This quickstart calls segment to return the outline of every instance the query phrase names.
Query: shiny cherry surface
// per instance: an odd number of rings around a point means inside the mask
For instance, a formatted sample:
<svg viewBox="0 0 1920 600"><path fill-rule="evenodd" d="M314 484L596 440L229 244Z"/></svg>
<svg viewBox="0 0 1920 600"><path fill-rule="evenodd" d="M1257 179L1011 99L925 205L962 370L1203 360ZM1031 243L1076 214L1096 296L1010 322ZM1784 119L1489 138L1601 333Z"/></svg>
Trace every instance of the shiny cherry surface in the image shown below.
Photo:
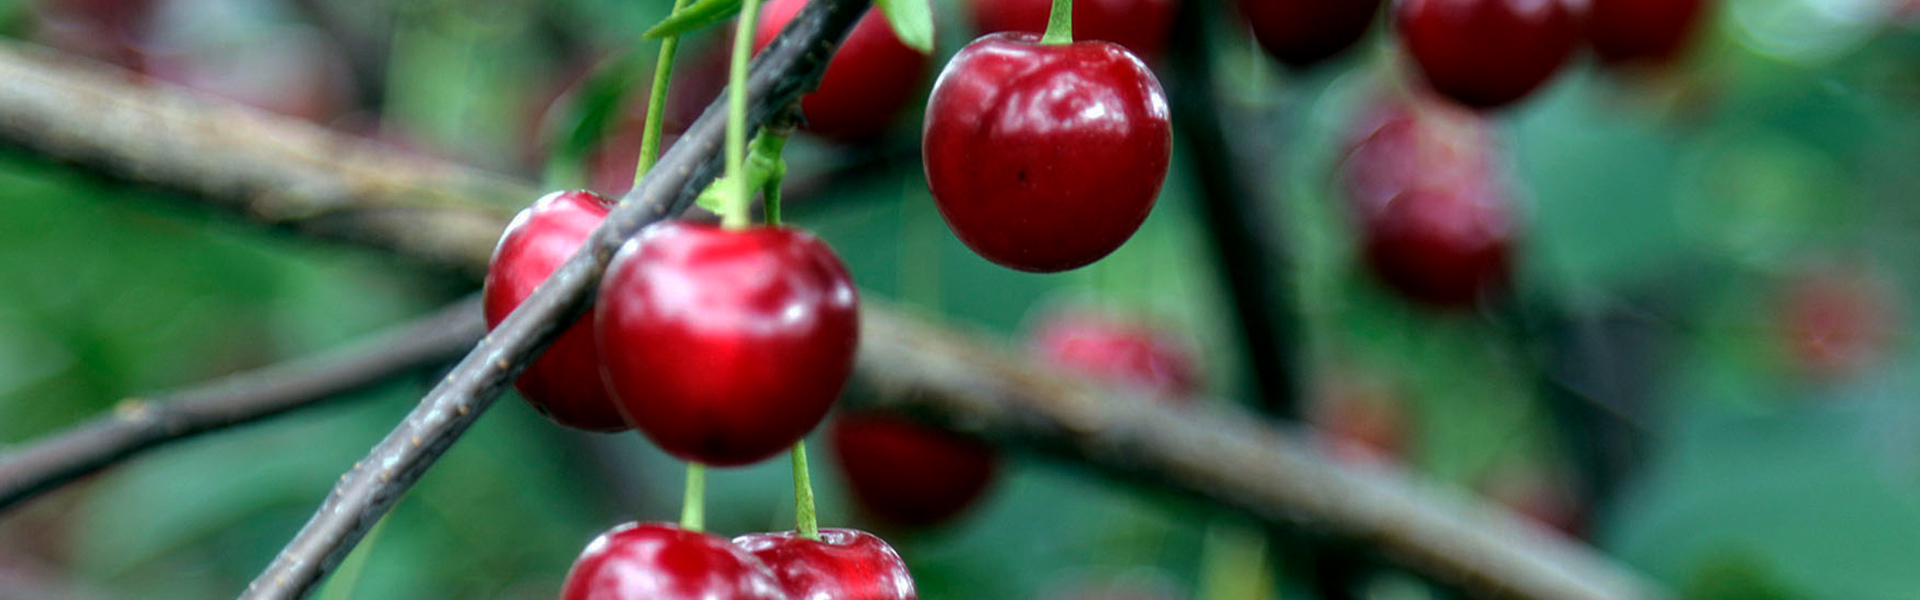
<svg viewBox="0 0 1920 600"><path fill-rule="evenodd" d="M1257 41L1266 52L1281 62L1294 67L1306 67L1330 58L1349 48L1364 37L1382 4L1382 0L1238 0L1238 7Z"/></svg>
<svg viewBox="0 0 1920 600"><path fill-rule="evenodd" d="M871 141L887 131L897 115L911 102L917 99L931 58L900 42L877 7L863 15L832 58L816 90L802 97L802 110L808 131L837 141L852 143ZM770 0L762 8L756 31L755 52L765 47L805 4L807 0Z"/></svg>
<svg viewBox="0 0 1920 600"><path fill-rule="evenodd" d="M1436 307L1468 307L1505 288L1509 279L1509 254L1512 235L1509 210L1504 199L1497 195L1472 193L1462 190L1430 187L1410 189L1393 198L1381 212L1364 223L1364 255L1374 274L1383 282L1407 298Z"/></svg>
<svg viewBox="0 0 1920 600"><path fill-rule="evenodd" d="M912 578L904 562L895 550L878 537L861 530L829 528L819 530L819 540L809 540L794 532L749 534L735 538L732 543L757 558L771 570L788 598L795 600L918 600Z"/></svg>
<svg viewBox="0 0 1920 600"><path fill-rule="evenodd" d="M1708 0L1590 0L1587 16L1588 43L1602 60L1611 63L1643 62L1648 63L1664 63L1675 59L1687 46L1708 8Z"/></svg>
<svg viewBox="0 0 1920 600"><path fill-rule="evenodd" d="M518 214L506 229L495 251L484 282L483 307L489 330L500 323L583 244L610 211L611 202L588 191L568 191L549 194ZM630 427L617 410L601 379L591 319L583 317L568 328L516 381L516 388L535 409L561 425L595 431L620 431Z"/></svg>
<svg viewBox="0 0 1920 600"><path fill-rule="evenodd" d="M1401 39L1431 88L1465 106L1480 108L1498 107L1523 98L1550 79L1568 61L1580 38L1576 16L1563 0L1403 0L1398 6L1395 17Z"/></svg>
<svg viewBox="0 0 1920 600"><path fill-rule="evenodd" d="M1099 40L1119 44L1141 57L1152 60L1161 55L1167 45L1177 6L1176 0L1075 0L1072 12L1074 38L1078 40ZM1016 32L1041 33L1045 30L1051 9L1051 0L974 0L970 5L978 33Z"/></svg>
<svg viewBox="0 0 1920 600"><path fill-rule="evenodd" d="M1140 227L1155 203L1168 169L1172 138L1165 94L1147 66L1119 45L1099 41L1043 46L1036 34L999 32L973 41L950 61L936 83L926 113L922 148L928 182L938 208L954 234L979 255L1002 266L1029 272L1059 272L1090 264L1117 249Z"/></svg>
<svg viewBox="0 0 1920 600"><path fill-rule="evenodd" d="M1180 402L1190 402L1199 391L1201 379L1197 363L1188 346L1169 334L1135 322L1087 312L1056 314L1043 321L1032 334L1031 346L1034 353L1055 367L1110 384L1135 390L1165 399Z"/></svg>
<svg viewBox="0 0 1920 600"><path fill-rule="evenodd" d="M605 379L621 410L651 441L678 458L716 466L738 466L762 460L790 447L820 422L848 380L858 340L857 293L843 264L825 242L796 229L769 227L729 230L702 224L667 222L652 226L624 246L610 264L596 304L595 326Z"/></svg>
<svg viewBox="0 0 1920 600"><path fill-rule="evenodd" d="M993 482L998 462L997 454L981 443L897 417L862 413L837 415L828 426L830 445L855 500L865 512L886 522L911 526L929 526L957 516L981 497Z"/></svg>
<svg viewBox="0 0 1920 600"><path fill-rule="evenodd" d="M574 563L563 585L560 600L788 600L771 570L747 552L721 538L663 523L625 524L605 532L592 541Z"/></svg>

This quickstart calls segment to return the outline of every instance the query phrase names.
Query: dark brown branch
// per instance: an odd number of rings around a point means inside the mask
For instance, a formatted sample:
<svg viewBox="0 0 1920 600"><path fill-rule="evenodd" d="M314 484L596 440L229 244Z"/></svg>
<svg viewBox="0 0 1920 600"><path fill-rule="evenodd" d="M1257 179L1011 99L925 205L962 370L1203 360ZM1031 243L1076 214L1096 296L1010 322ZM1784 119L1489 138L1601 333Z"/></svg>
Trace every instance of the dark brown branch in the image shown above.
<svg viewBox="0 0 1920 600"><path fill-rule="evenodd" d="M1237 415L1168 409L1104 396L1005 356L972 337L941 329L869 301L864 316L860 379L881 392L881 406L921 414L951 428L1060 455L1103 471L1165 484L1279 522L1370 545L1422 574L1489 597L1538 599L1659 598L1670 595L1577 543L1523 525L1517 518L1470 497L1419 487L1393 474L1337 466L1316 455L1299 437ZM7 98L68 94L133 105L152 99L97 75L70 77L0 45L0 75L29 70L0 88L0 140L73 158L89 166L203 197L254 215L252 204L279 202L268 182L297 175L320 190L360 178L414 183L441 177L452 191L475 188L452 174L472 172L440 163L393 161L375 178L364 150L332 142L294 122L258 123L250 140L228 139L218 133L233 109L163 99L170 107L100 107L84 103L16 105ZM489 402L541 340L566 320L557 314L583 311L594 268L571 265L527 307L493 336L385 442L344 481L308 530L322 530L289 550L311 563L273 569L256 597L280 597L311 585L394 498ZM714 168L690 156L711 157L717 137L711 119L703 119L662 163L662 177L644 181L638 201L622 211L618 227L631 228L635 210L672 211L665 198L678 190L683 202L696 167ZM250 171L197 164L234 155L201 156L173 151L225 141L234 152L270 155L288 146L279 135L342 148L335 164L317 160L292 174L272 161L256 161L257 179L203 179L203 169L243 177ZM387 239L407 232L372 227L325 232L413 256L434 256L433 249ZM412 209L414 221L422 227L438 228L436 214L457 222L479 215L450 192L441 207ZM405 202L410 195L377 185L339 202L352 210L378 212L384 203ZM490 247L505 219L497 214L453 246ZM137 110L159 124L117 133L88 130L129 125L97 114ZM538 192L524 183L494 185L525 203ZM473 274L485 266L483 251L454 266ZM616 238L610 233L596 238L592 248L602 260ZM315 231L301 219L268 219L300 231ZM801 22L820 28L817 4ZM5 122L41 122L41 129L24 130ZM155 136L190 138L142 141Z"/></svg>
<svg viewBox="0 0 1920 600"><path fill-rule="evenodd" d="M269 418L386 382L400 375L452 361L465 353L486 332L476 296L436 313L322 355L226 377L198 387L120 403L111 414L52 435L0 455L0 512L73 480L101 470L144 451L202 434Z"/></svg>
<svg viewBox="0 0 1920 600"><path fill-rule="evenodd" d="M1288 262L1283 232L1270 207L1281 205L1279 200L1248 178L1271 172L1263 166L1273 162L1271 145L1258 152L1237 152L1229 135L1230 120L1245 121L1246 109L1218 99L1207 22L1215 2L1186 2L1181 4L1170 73L1171 103L1190 165L1195 169L1203 221L1230 298L1248 371L1253 375L1261 412L1287 419L1299 419L1300 382L1295 367L1300 364L1296 311L1298 304L1287 284ZM1260 165L1246 165L1241 158L1251 156L1267 162Z"/></svg>

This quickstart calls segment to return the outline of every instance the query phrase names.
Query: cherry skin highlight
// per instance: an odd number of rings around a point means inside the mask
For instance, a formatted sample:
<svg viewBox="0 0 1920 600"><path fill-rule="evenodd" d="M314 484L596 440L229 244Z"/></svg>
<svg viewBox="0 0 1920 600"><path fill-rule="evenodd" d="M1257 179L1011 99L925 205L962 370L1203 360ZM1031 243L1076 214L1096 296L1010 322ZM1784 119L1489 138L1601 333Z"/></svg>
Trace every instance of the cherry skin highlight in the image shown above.
<svg viewBox="0 0 1920 600"><path fill-rule="evenodd" d="M1141 57L1152 60L1162 55L1168 42L1177 6L1176 0L1075 0L1072 12L1074 38L1080 40L1099 40L1119 44ZM1015 32L1042 33L1046 28L1051 9L1051 0L976 0L971 3L973 20L979 33Z"/></svg>
<svg viewBox="0 0 1920 600"><path fill-rule="evenodd" d="M880 11L875 7L866 13L849 33L831 60L816 90L801 99L806 131L844 143L864 143L879 138L905 107L918 97L931 57L901 43ZM762 8L755 36L755 53L763 49L806 4L806 0L770 0Z"/></svg>
<svg viewBox="0 0 1920 600"><path fill-rule="evenodd" d="M1404 0L1399 4L1394 18L1404 45L1431 88L1462 105L1481 109L1503 106L1527 96L1557 73L1571 56L1580 38L1576 17L1562 0Z"/></svg>
<svg viewBox="0 0 1920 600"><path fill-rule="evenodd" d="M702 224L667 222L653 225L625 245L610 264L596 304L595 324L603 374L620 410L653 442L680 459L716 466L737 466L761 461L790 447L819 423L842 390L851 371L858 338L857 294L843 263L825 243L802 231L777 226L730 230Z"/></svg>
<svg viewBox="0 0 1920 600"><path fill-rule="evenodd" d="M849 529L826 528L819 531L820 540L809 540L794 532L750 534L734 538L733 544L760 560L771 570L787 597L796 600L917 600L918 596L911 576L904 562L894 549L879 538L867 532Z"/></svg>
<svg viewBox="0 0 1920 600"><path fill-rule="evenodd" d="M506 229L495 250L485 280L483 296L484 316L491 331L579 248L610 211L611 202L588 191L568 191L549 194L518 214ZM516 381L516 388L535 409L561 425L593 431L612 432L631 428L607 392L599 373L599 354L595 346L592 321L584 317L567 328Z"/></svg>
<svg viewBox="0 0 1920 600"><path fill-rule="evenodd" d="M1589 44L1603 61L1610 63L1668 63L1678 57L1692 38L1708 8L1708 0L1591 0L1587 15L1587 35Z"/></svg>
<svg viewBox="0 0 1920 600"><path fill-rule="evenodd" d="M829 423L829 442L852 495L862 510L874 517L894 524L925 527L951 519L973 505L992 484L997 468L998 456L983 444L897 417L871 414L840 414Z"/></svg>
<svg viewBox="0 0 1920 600"><path fill-rule="evenodd" d="M560 600L790 600L781 590L773 572L757 559L721 538L663 523L628 523L603 533L590 543L573 565L563 585Z"/></svg>
<svg viewBox="0 0 1920 600"><path fill-rule="evenodd" d="M1297 68L1310 66L1330 58L1351 47L1365 36L1381 5L1381 0L1238 0L1238 7L1257 41L1266 52L1282 63Z"/></svg>
<svg viewBox="0 0 1920 600"><path fill-rule="evenodd" d="M997 33L975 40L952 58L935 85L925 116L923 147L925 171L937 207L956 236L983 258L1014 270L1055 273L1087 265L1111 253L1131 237L1151 211L1168 170L1172 138L1167 103L1160 85L1144 64L1121 46L1099 41L1044 46L1033 33Z"/></svg>
<svg viewBox="0 0 1920 600"><path fill-rule="evenodd" d="M1201 378L1197 363L1189 349L1172 336L1141 324L1089 313L1061 313L1046 319L1034 332L1030 344L1035 354L1055 367L1113 385L1135 390L1178 403L1191 402L1199 391Z"/></svg>

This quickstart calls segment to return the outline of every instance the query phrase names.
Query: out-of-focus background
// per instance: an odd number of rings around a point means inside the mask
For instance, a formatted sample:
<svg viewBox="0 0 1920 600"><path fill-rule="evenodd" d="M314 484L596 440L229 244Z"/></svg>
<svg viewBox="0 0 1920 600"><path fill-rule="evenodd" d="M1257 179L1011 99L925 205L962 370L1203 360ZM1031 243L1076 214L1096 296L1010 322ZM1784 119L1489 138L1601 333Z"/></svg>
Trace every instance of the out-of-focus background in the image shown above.
<svg viewBox="0 0 1920 600"><path fill-rule="evenodd" d="M1583 52L1542 89L1483 121L1485 150L1516 209L1512 257L1518 309L1444 309L1406 300L1368 271L1345 203L1345 162L1385 90L1415 87L1393 26L1383 17L1357 47L1308 70L1286 70L1261 53L1221 7L1210 59L1249 155L1238 157L1276 218L1268 227L1291 255L1300 337L1291 359L1305 382L1308 422L1353 440L1327 445L1346 460L1395 465L1435 484L1484 495L1584 539L1691 598L1911 599L1920 571L1920 358L1911 351L1920 219L1920 4L1895 0L1727 0L1714 4L1682 60L1647 71L1608 68ZM549 183L619 194L630 184L644 84L657 45L638 36L667 12L667 1L0 0L0 32L406 149ZM105 180L17 149L0 150L0 444L17 445L107 411L121 400L317 352L429 311L474 289L471 281L366 251L269 231L183 198ZM1159 206L1130 243L1098 265L1062 275L1021 275L980 260L949 234L929 198L919 159L917 101L881 141L855 147L795 137L788 218L832 243L864 291L963 327L1000 334L1016 349L1059 315L1102 314L1158 330L1193 357L1202 396L1226 401L1254 396L1181 135ZM235 593L265 565L349 466L390 429L434 379L429 373L347 401L165 448L0 516L0 598L205 599ZM909 561L923 598L1312 598L1307 582L1260 567L1275 556L1251 522L1188 498L1114 483L1068 464L1006 457L984 497L957 517L923 529L888 525L855 506L825 440L814 439L824 522L879 530ZM504 400L423 479L320 592L321 599L553 598L571 560L595 533L624 520L670 520L678 514L680 466L633 435L584 435L555 427L519 401ZM710 475L710 529L730 534L789 527L793 515L785 461ZM1552 373L1605 400L1633 450L1625 460L1593 461L1592 412L1557 412L1529 343L1575 345ZM719 87L725 26L691 36L683 46L667 127L685 126ZM939 65L973 35L966 0L935 0ZM1435 598L1443 593L1388 568L1358 574L1360 597Z"/></svg>

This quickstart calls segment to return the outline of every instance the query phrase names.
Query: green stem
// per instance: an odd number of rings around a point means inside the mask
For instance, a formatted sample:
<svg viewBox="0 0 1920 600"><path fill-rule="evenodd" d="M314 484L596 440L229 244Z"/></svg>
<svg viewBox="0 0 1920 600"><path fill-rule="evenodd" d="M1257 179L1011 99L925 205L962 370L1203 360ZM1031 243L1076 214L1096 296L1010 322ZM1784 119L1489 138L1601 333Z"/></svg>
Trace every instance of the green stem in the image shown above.
<svg viewBox="0 0 1920 600"><path fill-rule="evenodd" d="M770 226L776 226L782 223L780 189L776 181L763 188L763 196L765 207L766 224Z"/></svg>
<svg viewBox="0 0 1920 600"><path fill-rule="evenodd" d="M683 510L680 523L682 528L691 531L704 531L705 466L698 463L688 462L686 472L685 496L683 502Z"/></svg>
<svg viewBox="0 0 1920 600"><path fill-rule="evenodd" d="M815 501L811 484L804 440L796 443L791 452L795 494L796 518L799 532L805 539L820 540Z"/></svg>
<svg viewBox="0 0 1920 600"><path fill-rule="evenodd" d="M744 228L750 224L749 206L752 189L743 173L746 152L747 84L747 67L750 58L759 5L759 0L743 0L734 41L729 79L729 117L725 140L726 160L726 176L732 180L733 187L728 198L728 210L722 215L723 226L732 229Z"/></svg>
<svg viewBox="0 0 1920 600"><path fill-rule="evenodd" d="M678 36L668 36L662 41L652 83L644 124L642 142L634 180L637 184L650 170L656 162L659 154L670 79L679 40ZM687 0L675 0L671 13L678 13L685 7Z"/></svg>
<svg viewBox="0 0 1920 600"><path fill-rule="evenodd" d="M770 226L776 226L782 223L781 188L785 173L785 165L783 154L787 136L763 128L756 143L760 147L755 150L767 154L773 165L767 179L762 187L766 223Z"/></svg>
<svg viewBox="0 0 1920 600"><path fill-rule="evenodd" d="M1054 45L1069 44L1073 42L1072 29L1072 0L1053 0L1047 26L1041 40L1042 44Z"/></svg>

